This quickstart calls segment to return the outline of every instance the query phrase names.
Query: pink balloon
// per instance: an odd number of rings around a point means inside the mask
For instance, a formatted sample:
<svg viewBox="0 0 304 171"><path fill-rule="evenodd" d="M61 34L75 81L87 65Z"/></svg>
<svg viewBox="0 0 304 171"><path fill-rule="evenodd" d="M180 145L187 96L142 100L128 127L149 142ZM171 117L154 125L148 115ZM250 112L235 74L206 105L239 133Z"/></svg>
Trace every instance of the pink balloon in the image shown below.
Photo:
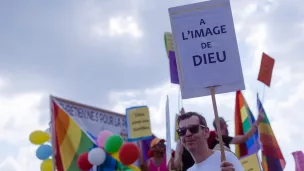
<svg viewBox="0 0 304 171"><path fill-rule="evenodd" d="M112 135L112 132L108 130L103 130L105 131L101 131L98 137L97 141L98 145L100 148L104 148L104 144L108 137Z"/></svg>

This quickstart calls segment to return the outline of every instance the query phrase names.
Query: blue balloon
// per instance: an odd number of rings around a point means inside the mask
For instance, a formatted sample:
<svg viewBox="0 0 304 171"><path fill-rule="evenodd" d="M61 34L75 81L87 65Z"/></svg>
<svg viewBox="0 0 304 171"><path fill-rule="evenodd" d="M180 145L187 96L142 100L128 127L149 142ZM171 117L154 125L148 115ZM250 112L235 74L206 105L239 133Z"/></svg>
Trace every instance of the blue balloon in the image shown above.
<svg viewBox="0 0 304 171"><path fill-rule="evenodd" d="M49 145L41 145L36 151L36 155L38 159L43 160L45 160L49 158L52 154L52 147Z"/></svg>
<svg viewBox="0 0 304 171"><path fill-rule="evenodd" d="M111 171L115 170L116 162L117 161L110 156L111 155L105 154L107 155L106 158L105 162L100 166L98 167L98 171Z"/></svg>

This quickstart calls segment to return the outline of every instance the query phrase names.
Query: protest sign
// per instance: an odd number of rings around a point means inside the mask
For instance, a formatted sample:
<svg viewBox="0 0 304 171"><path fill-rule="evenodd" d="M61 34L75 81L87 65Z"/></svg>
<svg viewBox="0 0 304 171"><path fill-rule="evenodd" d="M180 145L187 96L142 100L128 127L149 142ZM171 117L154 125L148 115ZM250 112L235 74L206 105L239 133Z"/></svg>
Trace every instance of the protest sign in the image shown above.
<svg viewBox="0 0 304 171"><path fill-rule="evenodd" d="M169 54L170 50L172 52L174 52L174 47L172 37L172 33L168 32L165 32L164 37L164 38L165 43L166 51L169 58Z"/></svg>
<svg viewBox="0 0 304 171"><path fill-rule="evenodd" d="M177 67L175 53L174 51L169 51L169 57L170 73L171 83L175 84L179 84L179 81Z"/></svg>
<svg viewBox="0 0 304 171"><path fill-rule="evenodd" d="M148 138L150 138L152 135L150 121L149 110L147 106L140 106L136 107L133 107L126 109L127 130L128 132L128 141L132 141L141 140Z"/></svg>
<svg viewBox="0 0 304 171"><path fill-rule="evenodd" d="M107 110L94 107L82 104L64 99L58 97L50 96L50 104L51 110L50 114L51 116L52 142L53 150L52 148L53 167L53 171L55 167L59 170L79 170L77 164L77 158L84 152L97 145L97 138L101 131L107 130L117 135L126 135L126 128L125 115ZM116 162L119 161L118 157L114 158L112 164L108 162L107 167L114 167ZM96 166L94 166L94 170L96 170ZM133 165L129 167L136 167Z"/></svg>
<svg viewBox="0 0 304 171"><path fill-rule="evenodd" d="M267 55L268 54L263 53L262 56L261 64L260 66L260 70L258 76L258 80L260 81L269 87L270 87L272 77L273 69L275 61L274 59Z"/></svg>
<svg viewBox="0 0 304 171"><path fill-rule="evenodd" d="M211 95L221 152L221 159L222 161L226 160L225 156L220 124L215 97L215 94L224 93L245 89L243 76L234 26L231 8L229 0L214 1L216 0L169 8L170 21L171 23L173 41L177 62L179 82L181 88L182 98L184 99L186 93L188 98ZM193 96L191 97L187 91L191 92ZM221 86L226 88L220 90Z"/></svg>
<svg viewBox="0 0 304 171"><path fill-rule="evenodd" d="M177 59L178 74L183 98L188 94L187 98L192 98L189 94L193 95L193 97L205 96L210 95L210 86L216 86L216 94L229 92L246 89L245 88L243 76L236 38L230 4L229 0L223 0L221 1L207 1L183 6L175 7L169 9L170 18L175 50L175 54ZM197 94L192 92L200 92L197 90L201 90L201 92Z"/></svg>
<svg viewBox="0 0 304 171"><path fill-rule="evenodd" d="M52 96L51 95L51 100L63 110L66 115L67 115L76 122L79 127L84 131L93 142L95 142L100 132L104 130L108 130L112 132L114 134L120 135L121 134L125 134L126 126L125 115L103 109L101 109L86 105L67 100L60 98Z"/></svg>
<svg viewBox="0 0 304 171"><path fill-rule="evenodd" d="M240 160L241 163L244 168L244 171L261 171L261 169L258 158L257 154L254 153L254 154L247 156L241 159Z"/></svg>

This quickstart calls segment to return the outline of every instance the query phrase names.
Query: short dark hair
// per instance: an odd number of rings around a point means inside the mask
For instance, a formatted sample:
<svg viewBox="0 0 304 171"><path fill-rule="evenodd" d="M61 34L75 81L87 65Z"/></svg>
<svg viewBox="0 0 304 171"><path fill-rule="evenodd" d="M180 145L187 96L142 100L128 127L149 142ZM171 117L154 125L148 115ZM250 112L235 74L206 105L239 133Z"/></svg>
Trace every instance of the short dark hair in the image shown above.
<svg viewBox="0 0 304 171"><path fill-rule="evenodd" d="M196 112L187 112L183 114L178 116L177 121L179 126L180 121L187 119L188 119L193 116L197 116L199 119L199 124L202 125L206 126L207 128L207 124L205 118L201 115Z"/></svg>

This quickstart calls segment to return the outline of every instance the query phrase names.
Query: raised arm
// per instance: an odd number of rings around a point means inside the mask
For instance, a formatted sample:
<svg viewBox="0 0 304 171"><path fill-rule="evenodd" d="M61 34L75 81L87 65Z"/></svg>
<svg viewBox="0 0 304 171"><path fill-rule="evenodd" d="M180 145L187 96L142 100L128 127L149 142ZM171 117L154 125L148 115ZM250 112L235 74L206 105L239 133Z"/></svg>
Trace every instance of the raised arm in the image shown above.
<svg viewBox="0 0 304 171"><path fill-rule="evenodd" d="M232 142L231 140L231 144L239 144L244 143L254 135L254 134L258 129L259 124L264 120L264 115L261 113L260 113L255 123L254 122L248 132L244 135L241 135L233 137Z"/></svg>
<svg viewBox="0 0 304 171"><path fill-rule="evenodd" d="M182 159L183 147L179 139L177 142L177 144L175 154L175 156L172 162L172 166L171 164L173 171L174 169L176 170L181 168L182 166Z"/></svg>

